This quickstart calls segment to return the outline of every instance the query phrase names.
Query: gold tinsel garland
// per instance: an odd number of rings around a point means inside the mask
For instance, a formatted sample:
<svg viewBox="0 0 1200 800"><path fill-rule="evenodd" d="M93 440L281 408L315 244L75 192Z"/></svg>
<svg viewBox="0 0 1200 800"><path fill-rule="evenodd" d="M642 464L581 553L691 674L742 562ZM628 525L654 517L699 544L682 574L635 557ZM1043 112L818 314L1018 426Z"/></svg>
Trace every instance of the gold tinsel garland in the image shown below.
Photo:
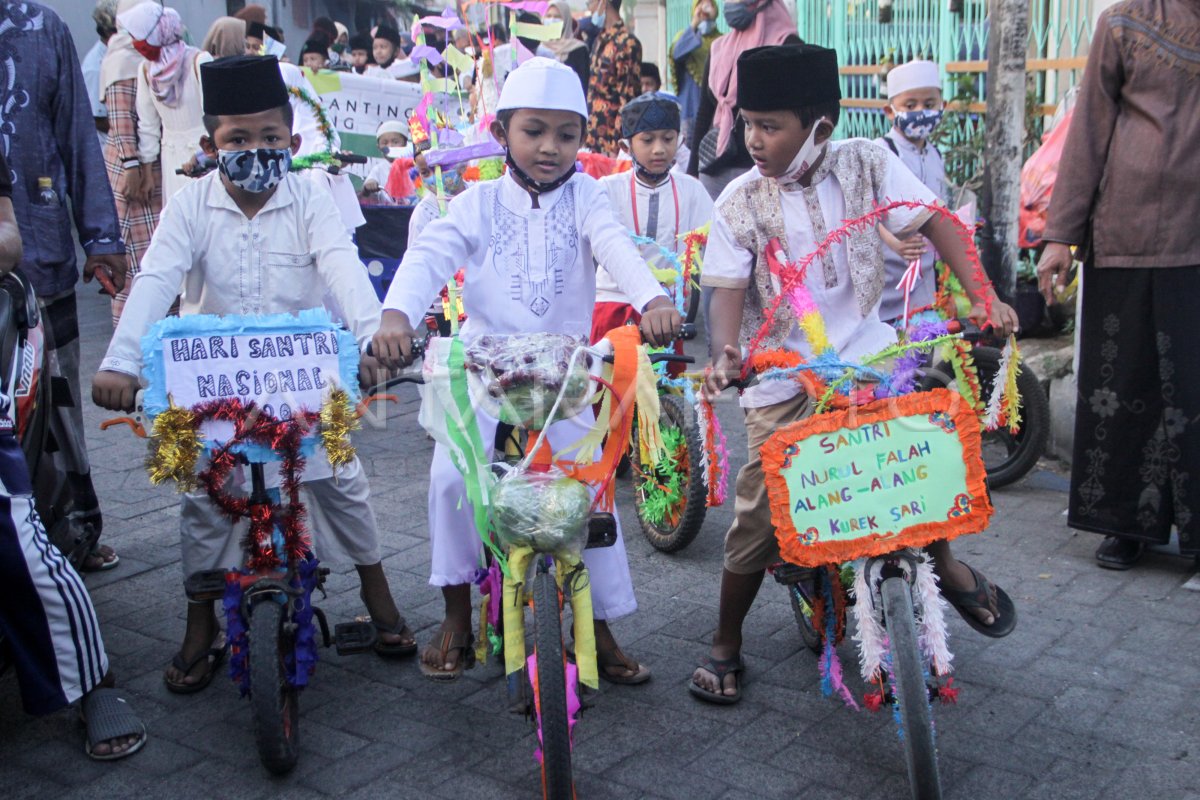
<svg viewBox="0 0 1200 800"><path fill-rule="evenodd" d="M145 463L152 483L158 485L170 480L175 482L179 492L191 491L197 487L196 466L204 447L199 428L204 420L192 410L172 404L167 409L156 416L152 427L150 452ZM350 433L361 427L347 391L335 388L319 411L319 433L330 463L334 467L344 466L355 458L356 452L350 441Z"/></svg>
<svg viewBox="0 0 1200 800"><path fill-rule="evenodd" d="M361 426L348 393L340 388L334 388L320 411L320 419L319 432L330 463L335 468L348 464L355 458L356 452L350 441L350 433Z"/></svg>
<svg viewBox="0 0 1200 800"><path fill-rule="evenodd" d="M169 408L158 415L154 421L151 436L151 446L146 466L151 482L157 485L172 479L180 492L190 491L196 487L195 467L203 446L194 414L190 409L170 403Z"/></svg>

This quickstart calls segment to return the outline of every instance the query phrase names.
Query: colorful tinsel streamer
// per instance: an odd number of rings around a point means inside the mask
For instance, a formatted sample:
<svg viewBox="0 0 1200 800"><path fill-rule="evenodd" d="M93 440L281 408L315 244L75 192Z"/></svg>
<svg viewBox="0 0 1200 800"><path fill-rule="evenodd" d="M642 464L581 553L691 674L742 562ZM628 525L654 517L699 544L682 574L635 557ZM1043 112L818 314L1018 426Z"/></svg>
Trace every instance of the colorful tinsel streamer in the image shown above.
<svg viewBox="0 0 1200 800"><path fill-rule="evenodd" d="M1020 411L1020 397L1017 381L1020 371L1020 353L1014 336L1010 336L1002 352L992 390L981 421L984 430L993 431L1005 426L1013 436L1019 432L1021 420Z"/></svg>
<svg viewBox="0 0 1200 800"><path fill-rule="evenodd" d="M334 151L333 142L334 131L331 123L321 103L302 88L292 85L288 90L291 95L297 98L311 110L317 122L317 126L325 141L324 155L332 157Z"/></svg>
<svg viewBox="0 0 1200 800"><path fill-rule="evenodd" d="M841 244L854 231L873 228L891 211L900 208L913 210L924 209L951 221L963 241L974 268L974 277L982 288L990 285L979 262L973 240L973 229L965 225L954 213L942 206L915 201L892 201L884 204L857 218L846 221L842 226L831 231L815 250L794 264L786 262L782 257L782 249L776 239L768 243L766 253L769 262L773 259L772 272L777 276L780 286L779 292L764 309L764 321L750 342L748 349L750 355L744 367L743 378L747 377L751 359L761 348L762 342L773 328L780 304L787 297L790 306L799 298L793 296L793 290L803 284L808 267L814 260L822 258L836 245ZM990 317L991 303L989 296L984 303L986 312ZM818 356L821 350L814 346L813 353Z"/></svg>
<svg viewBox="0 0 1200 800"><path fill-rule="evenodd" d="M729 456L727 448L726 439L712 404L701 395L697 400L694 406L701 438L702 466L708 492L707 497L707 507L721 506L726 500L729 469Z"/></svg>

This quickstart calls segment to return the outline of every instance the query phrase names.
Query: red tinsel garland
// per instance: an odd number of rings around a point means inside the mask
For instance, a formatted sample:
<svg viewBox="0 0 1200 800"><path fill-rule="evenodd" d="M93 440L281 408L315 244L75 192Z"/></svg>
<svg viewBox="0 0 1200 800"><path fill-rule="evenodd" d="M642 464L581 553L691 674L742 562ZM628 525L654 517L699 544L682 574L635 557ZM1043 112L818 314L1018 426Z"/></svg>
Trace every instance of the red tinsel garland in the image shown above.
<svg viewBox="0 0 1200 800"><path fill-rule="evenodd" d="M208 420L233 422L235 434L212 454L208 466L197 476L200 484L223 515L232 522L249 517L250 528L243 546L247 554L246 565L253 570L273 569L290 558L303 558L311 546L304 523L306 512L299 498L300 476L306 462L299 449L303 437L320 419L319 412L302 411L291 419L283 420L262 413L254 402L246 403L234 398L211 401L192 408L196 427ZM252 507L249 498L228 495L223 491L230 474L240 461L233 449L241 445L257 445L266 447L280 455L282 476L281 494L287 498L286 506L274 503L267 507ZM281 529L285 546L285 553L275 553L272 537L276 522Z"/></svg>
<svg viewBox="0 0 1200 800"><path fill-rule="evenodd" d="M954 213L945 207L916 201L892 201L857 218L845 221L842 226L830 232L815 250L798 262L782 265L779 271L780 288L764 312L764 321L750 343L748 349L749 355L743 367L743 378L747 377L750 364L754 355L773 326L780 303L791 294L792 289L802 282L810 264L827 253L834 245L842 244L852 231L873 227L892 210L899 208L928 210L952 222L965 245L973 267L973 276L982 289L990 285L979 261L973 239L974 229L962 223ZM991 313L991 300L989 296L983 303L989 318Z"/></svg>

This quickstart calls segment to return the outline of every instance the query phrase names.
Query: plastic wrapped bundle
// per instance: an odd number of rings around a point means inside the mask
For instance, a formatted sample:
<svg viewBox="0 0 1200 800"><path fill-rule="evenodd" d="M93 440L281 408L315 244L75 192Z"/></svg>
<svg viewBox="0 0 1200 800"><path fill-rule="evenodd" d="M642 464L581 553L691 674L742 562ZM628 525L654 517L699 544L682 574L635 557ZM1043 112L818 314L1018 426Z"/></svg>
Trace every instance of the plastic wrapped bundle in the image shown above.
<svg viewBox="0 0 1200 800"><path fill-rule="evenodd" d="M491 494L491 514L498 536L506 548L527 546L537 551L561 556L570 555L578 559L586 543L591 496L585 485L556 469L546 472L512 471L498 481Z"/></svg>
<svg viewBox="0 0 1200 800"><path fill-rule="evenodd" d="M560 334L537 333L507 336L488 335L478 338L466 348L465 359L475 402L491 415L507 424L533 429L543 429L557 398L562 394L562 399L554 419L571 418L588 405L591 393L589 374L590 357L585 354L571 361L575 350L587 343L578 338Z"/></svg>

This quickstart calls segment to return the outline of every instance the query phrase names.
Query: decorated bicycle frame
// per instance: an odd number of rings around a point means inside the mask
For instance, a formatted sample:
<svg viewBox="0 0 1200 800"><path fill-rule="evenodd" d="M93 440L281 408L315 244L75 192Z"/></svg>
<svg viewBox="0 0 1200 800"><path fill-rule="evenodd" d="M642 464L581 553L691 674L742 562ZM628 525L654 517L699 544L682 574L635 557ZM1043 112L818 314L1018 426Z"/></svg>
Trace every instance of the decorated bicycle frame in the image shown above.
<svg viewBox="0 0 1200 800"><path fill-rule="evenodd" d="M895 201L835 229L813 253L796 263L787 263L774 239L767 246L767 262L779 281L779 291L765 310L765 322L749 344L743 378L756 371L761 380L796 380L816 403L816 415L777 430L762 447L761 455L776 533L783 559L798 566L818 568L812 625L825 639L820 665L825 694L838 693L849 706L858 707L844 681L835 645L842 639L847 599L844 585L852 581L861 673L865 682L878 688L863 698L868 708L879 709L887 695L883 681L889 658L881 604L873 602L872 577L866 574L867 560L907 549L916 556L922 546L985 529L992 513L980 450L981 427L1019 424L1016 379L1019 358L1012 338L987 408L981 408L979 381L970 362L970 348L941 321L924 321L906 327L897 343L854 364L841 359L827 338L824 321L804 281L808 267L852 231L873 228L891 209L924 209L953 221L968 248L980 286L988 285L975 254L970 229L943 207ZM952 657L946 644L944 608L930 558L916 557L913 584L922 656L943 700L956 697L949 678ZM760 346L783 302L787 302L813 354L807 363L795 351L762 351ZM955 371L957 388L917 392L921 370L933 348L942 348ZM848 562L851 570L834 566Z"/></svg>
<svg viewBox="0 0 1200 800"><path fill-rule="evenodd" d="M647 448L661 453L661 441L656 439L658 408L653 373L635 327L622 327L593 349L584 340L557 334L482 336L467 344L458 337L430 338L423 367L421 425L443 446L462 475L478 533L492 559L480 567L478 583L483 597L476 657L483 662L489 650L504 653L505 671L510 676L527 666L529 676L537 675L533 653L526 658L522 594L528 569L542 554L554 558L557 584L573 606L576 664L568 664L568 709L580 708L574 681L597 689L598 679L589 578L581 557L592 511L612 511L614 473L631 431L634 397ZM529 432L526 454L517 466L493 463L491 442L483 442L476 416L479 412ZM596 386L600 386L598 422L570 449L577 452L571 459L552 453L543 432L555 422L577 415L597 402ZM614 362L607 366L602 358L611 353Z"/></svg>
<svg viewBox="0 0 1200 800"><path fill-rule="evenodd" d="M244 695L249 692L247 617L242 593L265 577L287 585L294 605L295 650L285 658L288 684L297 689L306 685L317 661L311 595L318 582L318 565L305 522L306 510L299 496L301 475L309 458L327 459L334 468L350 463L356 456L348 435L356 426L358 349L354 336L336 324L325 309L308 309L293 315L245 316L193 315L163 319L143 339L144 374L148 384L143 400L145 413L153 422L147 467L152 483L174 482L180 492L201 488L230 523L248 519L244 567L227 571L224 601L231 652L230 674ZM244 482L236 471L242 463L278 465L275 474L268 473L266 496L231 492Z"/></svg>

